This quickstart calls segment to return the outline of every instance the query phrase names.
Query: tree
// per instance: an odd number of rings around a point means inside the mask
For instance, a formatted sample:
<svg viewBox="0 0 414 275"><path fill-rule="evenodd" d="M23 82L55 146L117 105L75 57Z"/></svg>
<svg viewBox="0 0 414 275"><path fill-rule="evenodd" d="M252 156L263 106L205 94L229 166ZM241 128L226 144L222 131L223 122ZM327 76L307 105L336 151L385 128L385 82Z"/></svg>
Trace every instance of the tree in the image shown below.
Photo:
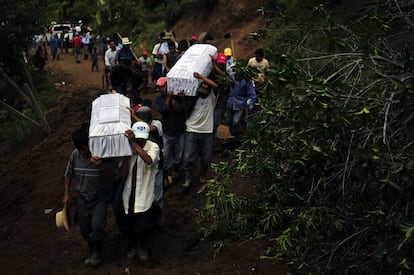
<svg viewBox="0 0 414 275"><path fill-rule="evenodd" d="M47 18L43 15L47 14L47 10L46 1L37 0L31 1L8 1L0 0L0 4L5 11L0 22L0 35L4 38L0 46L0 50L3 54L0 57L1 75L4 80L0 86L0 90L2 95L2 100L8 97L9 103L2 101L2 107L6 108L17 115L17 110L11 109L10 102L14 102L16 98L21 96L33 109L40 121L46 134L50 131L49 127L31 91L35 88L32 83L30 73L27 66L30 60L29 53L32 46L32 39L35 34L43 33ZM37 123L32 118L20 115L20 117L24 117L28 120ZM17 83L31 83L19 87Z"/></svg>

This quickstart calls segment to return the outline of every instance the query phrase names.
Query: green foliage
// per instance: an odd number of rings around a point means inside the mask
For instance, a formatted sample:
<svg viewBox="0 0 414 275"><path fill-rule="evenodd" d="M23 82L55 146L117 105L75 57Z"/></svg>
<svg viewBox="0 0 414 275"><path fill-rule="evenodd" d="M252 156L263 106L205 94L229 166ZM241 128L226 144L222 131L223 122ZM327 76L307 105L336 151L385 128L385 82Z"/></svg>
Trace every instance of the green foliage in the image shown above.
<svg viewBox="0 0 414 275"><path fill-rule="evenodd" d="M14 149L18 148L22 145L29 140L29 136L32 129L32 124L25 120L10 120L12 121L3 122L1 123L0 132L0 142L7 144L7 148Z"/></svg>
<svg viewBox="0 0 414 275"><path fill-rule="evenodd" d="M414 75L411 56L413 52L410 13L414 7L412 1L383 1L359 6L351 15L339 15L324 5L318 5L314 8L306 8L312 15L304 13L290 14L288 10L278 10L274 6L265 7L264 13L284 15L270 19L263 36L272 68L261 98L257 104L258 110L248 122L248 129L238 156L237 170L257 179L258 193L243 203L249 206L240 210L247 222L241 231L231 232L234 237L240 232L256 235L280 231L268 256L278 257L288 262L295 274L396 274L413 269L413 223L414 213L411 206L413 199L413 133Z"/></svg>
<svg viewBox="0 0 414 275"><path fill-rule="evenodd" d="M239 197L230 191L230 187L232 182L232 166L227 162L222 162L219 164L213 164L212 167L216 175L215 179L209 180L208 197L205 208L202 209L199 214L201 219L206 219L213 218L207 227L203 228L204 235L207 237L213 235L222 237L228 234L239 236L245 233L249 218L243 214L243 210L251 206L247 204L247 200Z"/></svg>
<svg viewBox="0 0 414 275"><path fill-rule="evenodd" d="M0 4L3 11L4 11L0 20L0 34L4 39L0 46L0 51L2 54L0 57L0 64L6 68L6 71L13 75L20 72L19 63L22 51L26 51L31 48L32 38L34 34L42 33L46 20L43 14L46 14L46 8L41 0L22 1L24 0L10 1L0 0Z"/></svg>

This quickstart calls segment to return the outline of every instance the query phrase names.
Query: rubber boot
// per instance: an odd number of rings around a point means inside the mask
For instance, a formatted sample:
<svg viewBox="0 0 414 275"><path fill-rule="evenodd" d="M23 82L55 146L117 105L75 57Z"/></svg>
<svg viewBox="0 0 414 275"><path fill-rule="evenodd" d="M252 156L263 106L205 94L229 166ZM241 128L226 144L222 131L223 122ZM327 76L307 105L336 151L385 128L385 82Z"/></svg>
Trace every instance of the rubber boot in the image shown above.
<svg viewBox="0 0 414 275"><path fill-rule="evenodd" d="M137 245L137 253L140 260L144 262L148 261L149 257L148 250L147 252L146 246L144 242L139 242Z"/></svg>
<svg viewBox="0 0 414 275"><path fill-rule="evenodd" d="M127 255L127 259L131 260L135 258L137 255L137 244L136 237L132 235L129 236L130 249L128 251Z"/></svg>
<svg viewBox="0 0 414 275"><path fill-rule="evenodd" d="M103 240L94 242L94 247L92 256L90 261L92 266L96 267L101 265L103 261L102 259L103 245Z"/></svg>
<svg viewBox="0 0 414 275"><path fill-rule="evenodd" d="M84 265L89 266L91 265L91 260L94 250L94 242L88 242L88 257L85 259L84 264Z"/></svg>

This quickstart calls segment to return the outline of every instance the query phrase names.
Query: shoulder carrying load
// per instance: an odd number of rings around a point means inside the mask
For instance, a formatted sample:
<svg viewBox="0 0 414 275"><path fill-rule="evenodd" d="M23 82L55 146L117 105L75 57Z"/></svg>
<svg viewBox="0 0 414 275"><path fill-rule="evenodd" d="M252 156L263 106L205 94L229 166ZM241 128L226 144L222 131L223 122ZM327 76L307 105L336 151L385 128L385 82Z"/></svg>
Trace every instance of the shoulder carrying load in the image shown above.
<svg viewBox="0 0 414 275"><path fill-rule="evenodd" d="M196 92L201 80L194 77L192 73L197 72L204 76L208 77L211 72L213 67L210 55L216 56L217 52L217 48L208 44L195 44L185 51L183 55L171 69L167 75L167 88L175 94L184 91L185 96L195 96Z"/></svg>
<svg viewBox="0 0 414 275"><path fill-rule="evenodd" d="M92 109L89 133L89 147L93 156L98 156L102 158L128 156L132 155L132 150L128 140L124 135L124 134L127 129L131 129L131 115L129 110L126 108L130 106L130 101L128 97L120 94L106 94L99 97L92 102Z"/></svg>

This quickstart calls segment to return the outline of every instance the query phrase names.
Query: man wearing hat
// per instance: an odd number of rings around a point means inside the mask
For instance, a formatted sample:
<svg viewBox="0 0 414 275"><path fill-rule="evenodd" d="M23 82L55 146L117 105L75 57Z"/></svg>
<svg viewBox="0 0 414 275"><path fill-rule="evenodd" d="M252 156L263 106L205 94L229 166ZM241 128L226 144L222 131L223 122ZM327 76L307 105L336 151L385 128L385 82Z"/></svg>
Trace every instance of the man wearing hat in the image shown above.
<svg viewBox="0 0 414 275"><path fill-rule="evenodd" d="M160 93L156 100L157 110L161 113L163 120L163 132L164 170L167 175L167 180L168 184L172 184L179 176L179 168L182 163L184 148L186 125L185 126L186 118L185 97L183 92L177 95L173 95L173 92L167 90L167 77L160 77L156 84L156 88Z"/></svg>
<svg viewBox="0 0 414 275"><path fill-rule="evenodd" d="M124 62L124 61L131 62L135 59L134 58L131 47L130 46L132 43L127 36L122 38L122 43L123 47L118 51L117 52L115 59L118 65L119 64L120 64Z"/></svg>
<svg viewBox="0 0 414 275"><path fill-rule="evenodd" d="M152 65L152 61L151 60L148 56L148 51L144 50L141 57L139 57L139 61L141 65L142 78L143 78L144 83L144 87L147 87L148 83L149 73L151 69Z"/></svg>
<svg viewBox="0 0 414 275"><path fill-rule="evenodd" d="M163 55L166 53L163 51L164 47L162 46L167 40L165 36L165 32L160 32L158 39L158 43L155 44L152 51L152 54L154 58L154 64L152 76L152 79L154 83L162 76L163 76L163 62L164 64ZM168 46L167 49L168 51Z"/></svg>
<svg viewBox="0 0 414 275"><path fill-rule="evenodd" d="M128 139L135 153L122 164L121 173L126 180L122 196L127 223L127 229L130 239L130 249L127 256L130 260L137 256L143 261L148 260L148 253L146 247L146 241L151 230L155 225L155 214L154 199L155 179L158 167L160 151L159 147L156 143L149 140L150 128L146 122L138 121L133 124L132 129L125 132L125 135Z"/></svg>
<svg viewBox="0 0 414 275"><path fill-rule="evenodd" d="M234 69L233 71L232 67L235 61L233 56L233 52L231 48L225 48L224 50L224 54L227 58L226 70L229 75L234 75Z"/></svg>
<svg viewBox="0 0 414 275"><path fill-rule="evenodd" d="M73 51L76 63L80 63L80 59L82 47L82 39L79 34L78 32L75 32L72 42L73 46Z"/></svg>
<svg viewBox="0 0 414 275"><path fill-rule="evenodd" d="M191 46L197 43L198 41L198 37L194 35L192 36L191 37L190 42L190 46Z"/></svg>
<svg viewBox="0 0 414 275"><path fill-rule="evenodd" d="M228 87L222 83L224 81L221 81L218 85L219 94L220 94L219 98L218 98L214 113L214 135L216 132L217 128L219 125L221 121L222 115L223 117L223 112L226 106L226 102L228 97ZM227 76L226 67L227 62L227 58L224 53L218 53L216 58L215 60L214 56L211 56L214 72L214 76L215 75L217 80L220 77L225 77Z"/></svg>

